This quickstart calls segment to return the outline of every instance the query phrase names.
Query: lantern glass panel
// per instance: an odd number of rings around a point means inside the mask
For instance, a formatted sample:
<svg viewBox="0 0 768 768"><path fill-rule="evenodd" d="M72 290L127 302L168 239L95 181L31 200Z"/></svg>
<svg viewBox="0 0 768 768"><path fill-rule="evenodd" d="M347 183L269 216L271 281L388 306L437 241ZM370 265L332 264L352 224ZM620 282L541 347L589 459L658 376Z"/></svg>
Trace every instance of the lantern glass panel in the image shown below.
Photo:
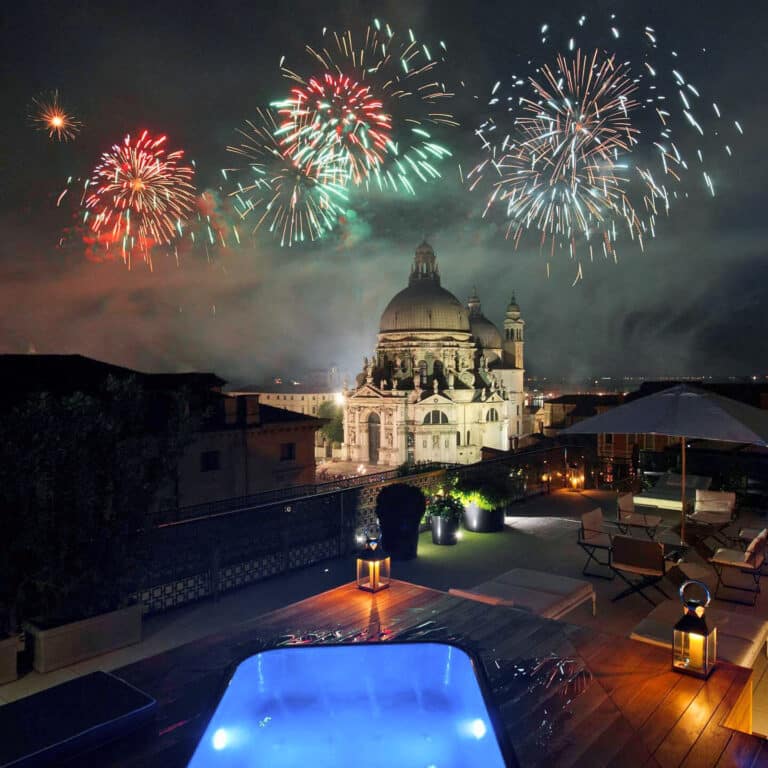
<svg viewBox="0 0 768 768"><path fill-rule="evenodd" d="M357 586L361 589L372 592L377 592L390 586L390 557L378 558L374 558L370 556L370 551L367 551L364 557L358 557L357 562Z"/></svg>
<svg viewBox="0 0 768 768"><path fill-rule="evenodd" d="M706 634L689 631L684 628L680 629L675 627L673 638L673 667L678 670L693 675L704 678L708 677L712 670L716 659L716 627Z"/></svg>

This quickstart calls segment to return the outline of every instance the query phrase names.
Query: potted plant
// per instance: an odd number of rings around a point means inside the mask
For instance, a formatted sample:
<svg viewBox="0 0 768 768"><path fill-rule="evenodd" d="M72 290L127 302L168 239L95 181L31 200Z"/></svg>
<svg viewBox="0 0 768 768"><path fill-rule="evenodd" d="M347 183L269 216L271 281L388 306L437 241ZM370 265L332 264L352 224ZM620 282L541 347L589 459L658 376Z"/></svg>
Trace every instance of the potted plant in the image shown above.
<svg viewBox="0 0 768 768"><path fill-rule="evenodd" d="M432 540L435 545L455 545L457 541L457 533L464 510L462 502L455 495L439 493L427 499L427 513L431 519Z"/></svg>
<svg viewBox="0 0 768 768"><path fill-rule="evenodd" d="M508 495L504 489L498 486L490 484L476 485L469 485L460 486L457 494L463 505L464 513L464 524L467 530L483 533L502 531L504 526L504 515L509 499Z"/></svg>
<svg viewBox="0 0 768 768"><path fill-rule="evenodd" d="M424 495L418 487L396 482L381 489L376 502L376 514L382 530L382 545L394 560L407 560L417 557L419 525L424 514L426 505Z"/></svg>

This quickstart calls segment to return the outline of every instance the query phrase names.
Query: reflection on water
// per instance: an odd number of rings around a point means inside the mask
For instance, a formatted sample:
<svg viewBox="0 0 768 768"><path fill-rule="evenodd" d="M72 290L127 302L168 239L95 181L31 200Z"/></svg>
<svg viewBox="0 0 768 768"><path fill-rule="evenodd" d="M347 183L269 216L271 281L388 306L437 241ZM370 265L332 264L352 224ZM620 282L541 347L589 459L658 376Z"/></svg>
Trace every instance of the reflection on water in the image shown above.
<svg viewBox="0 0 768 768"><path fill-rule="evenodd" d="M477 653L481 660L493 700L516 749L525 764L535 765L562 733L565 725L574 715L573 705L578 698L588 691L593 682L592 674L582 660L568 652L571 647L563 648L564 653L518 658L502 658L496 651L478 647L478 643L434 620L428 620L402 631L381 627L375 619L368 626L345 631L326 629L303 630L273 638L268 646L375 642L391 640L417 642L433 641L454 644Z"/></svg>

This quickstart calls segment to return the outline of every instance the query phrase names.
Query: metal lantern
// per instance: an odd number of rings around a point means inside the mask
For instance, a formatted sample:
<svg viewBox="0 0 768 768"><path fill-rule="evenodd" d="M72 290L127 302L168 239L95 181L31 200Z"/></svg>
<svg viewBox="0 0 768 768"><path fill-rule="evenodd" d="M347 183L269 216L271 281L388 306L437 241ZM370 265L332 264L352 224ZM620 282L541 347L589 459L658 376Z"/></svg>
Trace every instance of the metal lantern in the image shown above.
<svg viewBox="0 0 768 768"><path fill-rule="evenodd" d="M683 616L675 625L673 633L673 669L704 679L709 676L716 662L716 627L709 628L705 619L705 610L711 601L711 595L706 585L699 581L689 580L681 585L679 592L683 607ZM706 596L705 601L685 597L686 589L693 585L698 586Z"/></svg>
<svg viewBox="0 0 768 768"><path fill-rule="evenodd" d="M374 593L389 587L390 581L391 560L389 555L384 551L381 545L381 530L377 524L366 528L363 534L366 548L357 557L357 571L356 580L358 588Z"/></svg>

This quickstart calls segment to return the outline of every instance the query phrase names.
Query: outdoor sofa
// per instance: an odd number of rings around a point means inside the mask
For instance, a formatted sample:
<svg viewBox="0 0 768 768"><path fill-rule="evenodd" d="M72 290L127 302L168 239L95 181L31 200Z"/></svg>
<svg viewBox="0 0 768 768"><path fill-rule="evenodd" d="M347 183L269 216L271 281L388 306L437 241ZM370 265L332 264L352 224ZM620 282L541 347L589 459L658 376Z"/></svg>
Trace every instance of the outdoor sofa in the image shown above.
<svg viewBox="0 0 768 768"><path fill-rule="evenodd" d="M635 505L654 507L667 510L681 511L681 496L682 482L681 475L671 472L664 473L652 488L634 496ZM708 490L711 484L711 478L702 476L686 475L686 494L687 504L692 504L696 490Z"/></svg>
<svg viewBox="0 0 768 768"><path fill-rule="evenodd" d="M470 589L448 589L451 595L477 601L491 605L512 607L528 611L544 618L558 619L582 604L591 601L593 616L596 612L596 599L594 587L588 582L554 574L520 568L516 568Z"/></svg>

